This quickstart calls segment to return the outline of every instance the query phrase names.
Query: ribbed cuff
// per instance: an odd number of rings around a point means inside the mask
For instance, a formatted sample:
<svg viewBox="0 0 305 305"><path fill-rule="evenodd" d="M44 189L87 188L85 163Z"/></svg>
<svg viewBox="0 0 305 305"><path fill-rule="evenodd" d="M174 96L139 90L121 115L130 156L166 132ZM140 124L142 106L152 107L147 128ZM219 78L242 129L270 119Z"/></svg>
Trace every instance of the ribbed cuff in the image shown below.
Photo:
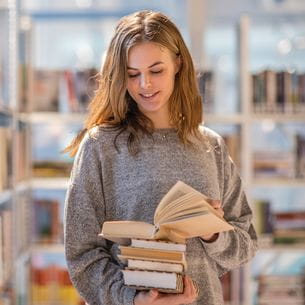
<svg viewBox="0 0 305 305"><path fill-rule="evenodd" d="M221 252L226 249L227 245L227 236L228 232L222 232L220 233L219 233L218 237L215 241L211 242L205 242L204 240L200 239L203 246L208 253L208 254L212 255Z"/></svg>
<svg viewBox="0 0 305 305"><path fill-rule="evenodd" d="M124 305L134 305L134 298L136 293L136 289L131 288L127 287L126 287L125 291L124 300Z"/></svg>

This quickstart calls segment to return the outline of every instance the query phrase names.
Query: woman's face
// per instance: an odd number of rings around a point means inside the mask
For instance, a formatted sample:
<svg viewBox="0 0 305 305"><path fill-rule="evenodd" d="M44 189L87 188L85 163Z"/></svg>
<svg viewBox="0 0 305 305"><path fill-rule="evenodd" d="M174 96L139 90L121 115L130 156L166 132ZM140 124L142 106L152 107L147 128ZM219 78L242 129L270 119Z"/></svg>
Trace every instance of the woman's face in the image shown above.
<svg viewBox="0 0 305 305"><path fill-rule="evenodd" d="M169 116L168 107L168 102L174 88L175 76L179 68L179 58L176 58L174 54L166 48L152 42L144 42L134 46L129 50L128 57L127 70L128 74L127 89L130 95L137 104L140 111L153 120L159 117Z"/></svg>

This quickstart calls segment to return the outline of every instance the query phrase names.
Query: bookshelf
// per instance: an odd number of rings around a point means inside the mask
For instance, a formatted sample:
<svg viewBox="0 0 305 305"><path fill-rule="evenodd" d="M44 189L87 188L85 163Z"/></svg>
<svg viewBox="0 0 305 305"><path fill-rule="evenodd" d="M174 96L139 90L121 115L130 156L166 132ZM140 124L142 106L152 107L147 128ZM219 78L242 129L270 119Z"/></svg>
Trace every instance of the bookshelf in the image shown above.
<svg viewBox="0 0 305 305"><path fill-rule="evenodd" d="M13 142L10 147L14 153L13 158L11 184L0 192L0 215L5 211L12 211L14 222L19 224L15 235L22 236L20 244L14 245L12 252L16 258L15 268L19 271L16 281L16 296L17 304L60 304L64 302L63 290L57 289L65 280L60 274L64 266L63 247L59 242L49 243L34 242L29 240L33 233L29 228L29 223L36 221L30 213L35 200L53 200L57 201L59 211L55 212L61 216L64 194L69 181L67 176L34 175L32 166L36 160L41 160L40 152L48 149L48 143L59 151L77 131L86 114L78 110L74 111L57 100L54 107L39 108L32 98L35 91L33 84L36 72L44 70L51 80L53 74L65 80L64 85L53 83L53 89L45 87L52 94L58 95L61 87L61 99L69 100L69 77L65 73L78 57L68 58L67 54L72 54L71 48L76 48L76 38L71 43L72 47L66 52L54 50L60 60L60 64L51 56L46 56L47 60L43 61L42 56L46 50L37 47L44 31L49 27L58 36L58 28L62 31L63 37L68 37L69 29L77 26L81 38L86 36L84 27L79 24L94 22L90 31L99 36L105 36L105 46L109 37L106 31L110 31L117 18L140 8L137 4L130 8L126 7L119 12L112 8L108 13L101 7L95 12L75 10L66 13L57 8L50 11L44 7L25 13L20 20L20 24L26 24L24 31L18 35L18 47L16 41L16 8L8 6L7 1L0 1L0 25L11 17L6 35L0 36L0 57L12 58L5 63L5 67L0 66L0 73L7 71L4 78L0 76L0 129L4 126L9 133L16 133L20 130L27 144ZM252 139L260 136L252 128L257 125L272 126L276 129L295 123L305 126L305 113L277 113L253 112L251 75L268 68L268 61L258 67L252 67L252 50L256 48L251 41L251 32L252 24L247 16L241 18L238 30L234 29L230 32L228 48L232 48L232 57L237 57L236 66L222 78L218 70L215 74L213 90L217 104L204 116L205 123L221 134L231 142L234 158L242 173L249 199L255 210L255 200L263 200L265 194L276 193L279 188L279 196L269 196L270 201L279 202L279 197L285 202L302 196L305 183L304 178L266 177L255 177L253 169L254 156ZM278 261L282 259L292 263L297 259L301 259L305 254L304 245L269 245L263 246L254 262L241 269L230 273L225 280L228 305L243 305L257 304L258 275L265 272L259 261ZM18 63L25 69L26 73L25 84L29 89L29 95L25 94L21 105L17 91L16 77ZM67 303L72 305L81 301L73 292L66 287ZM71 165L72 160L62 159L62 155L52 152L45 161L64 161ZM51 278L44 280L42 274L54 266L60 271ZM43 139L37 134L48 135L53 128L57 130L53 137L49 137L45 146L40 145ZM100 66L100 58L95 57L84 69ZM8 48L2 48L3 41L9 40L16 43L10 45L12 57L8 56ZM19 144L29 155L23 160L17 153ZM181 12L171 3L168 8L183 19ZM1 288L0 293L6 299L11 298L9 290ZM17 47L25 52L24 58L15 58ZM292 209L300 209L303 205L300 200L292 205ZM26 169L26 173L18 173L18 162ZM282 201L277 208L290 209ZM104 46L99 45L97 53L103 53ZM221 57L221 64L228 64L226 57ZM60 138L64 133L69 134L69 138ZM239 39L230 39L238 32ZM211 51L207 45L207 59ZM44 47L49 48L51 44L47 42ZM219 84L225 83L224 91ZM49 297L39 298L42 293ZM233 78L233 74L239 75L238 79ZM41 266L36 265L40 258ZM218 102L227 99L224 104ZM13 80L8 86L8 79ZM98 27L103 28L100 33ZM34 283L30 282L35 277Z"/></svg>
<svg viewBox="0 0 305 305"><path fill-rule="evenodd" d="M19 264L20 254L27 246L26 215L25 204L27 188L24 183L28 178L28 154L26 150L27 134L27 126L18 116L18 86L17 73L19 61L18 56L18 16L17 1L0 1L0 26L1 30L0 41L0 152L0 252L0 298L1 304L13 304L20 297L19 290L26 287L25 282L17 284L17 269L19 272Z"/></svg>
<svg viewBox="0 0 305 305"><path fill-rule="evenodd" d="M240 92L241 102L245 105L244 113L246 118L245 135L247 156L244 164L246 175L244 176L250 202L255 213L255 220L259 234L262 227L257 225L265 220L265 225L269 225L269 233L259 235L260 250L250 265L245 268L245 273L247 280L248 298L244 299L244 304L266 304L271 298L279 304L284 300L296 303L304 301L304 296L299 292L291 292L299 295L294 298L289 296L289 292L282 288L282 300L275 297L279 290L280 284L271 281L286 281L300 277L304 278L305 253L304 242L301 238L296 238L297 230L305 230L301 220L294 218L304 212L304 190L305 184L304 175L305 169L303 164L305 155L302 143L297 145L295 139L296 135L304 136L305 118L304 106L302 99L304 93L300 82L297 88L297 99L293 83L298 72L281 72L290 70L289 64L293 65L293 71L301 71L299 75L303 74L303 63L289 56L275 59L267 56L267 60L258 61L256 53L262 52L258 43L260 39L255 33L260 32L260 26L251 22L250 18L243 17L240 24L241 30L241 49L248 53L240 62L243 78L240 82L241 94ZM285 74L286 81L281 83L276 77L281 74ZM285 221L281 220L283 213L290 215ZM263 210L260 208L262 201L268 207ZM266 22L261 27L265 27L270 29L270 23ZM257 84L257 74L260 79L260 90ZM279 92L282 87L285 92ZM293 21L290 26L294 26ZM266 48L264 53L268 53Z"/></svg>
<svg viewBox="0 0 305 305"><path fill-rule="evenodd" d="M291 84L296 76L304 75L304 66L301 60L295 60L293 56L280 58L273 55L262 59L258 56L269 52L265 49L261 50L262 46L257 42L262 38L260 29L257 30L257 23L247 16L241 16L237 30L230 25L225 28L221 25L213 24L207 26L205 47L206 46L207 69L212 72L212 107L209 103L208 111L205 115L205 123L221 134L225 136L229 128L239 135L240 139L241 163L240 168L249 201L254 211L255 223L263 221L258 212L259 201L269 201L271 217L283 211L298 213L304 210L304 191L305 187L304 172L304 143L296 145L295 137L299 134L304 136L305 115L303 101L299 99L300 105L283 107L254 106L255 94L253 76L273 67L273 81L278 71L289 70L289 62L293 67L292 72L287 75L287 98L289 104L289 87L294 98L296 90L300 96L304 96L304 91L300 80L298 91ZM305 258L304 243L290 244L275 244L271 234L261 234L260 239L260 250L253 262L238 270L231 273L231 287L233 292L230 297L228 304L240 304L244 305L259 304L260 300L260 275L284 272L279 262L278 271L276 262L285 260L288 266L285 270L287 276L303 274L303 265ZM257 267L266 255L272 257L273 270ZM230 37L232 41L225 45L218 43L222 36ZM235 64L226 69L222 65L230 60ZM225 100L217 91L228 92ZM289 24L290 29L299 25L298 20L294 25L293 21ZM273 103L275 96L279 96L273 86ZM233 75L235 71L239 76L235 83ZM299 57L302 51L298 50L294 57ZM278 162L269 162L270 157ZM236 96L235 103L230 104L230 100L234 100ZM235 46L231 46L233 41L237 42ZM265 20L265 25L272 23ZM272 48L271 42L267 47ZM214 36L219 35L218 40ZM261 104L267 103L261 100ZM270 39L274 44L277 42ZM223 104L223 111L220 110Z"/></svg>

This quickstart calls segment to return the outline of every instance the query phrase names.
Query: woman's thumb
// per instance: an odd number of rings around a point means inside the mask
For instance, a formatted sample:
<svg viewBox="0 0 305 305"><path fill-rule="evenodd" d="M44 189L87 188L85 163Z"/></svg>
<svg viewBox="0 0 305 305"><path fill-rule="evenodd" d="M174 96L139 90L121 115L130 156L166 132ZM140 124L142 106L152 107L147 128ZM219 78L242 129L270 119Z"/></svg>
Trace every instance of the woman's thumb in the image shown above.
<svg viewBox="0 0 305 305"><path fill-rule="evenodd" d="M154 289L151 289L148 294L150 300L153 300L157 298L158 296L158 290Z"/></svg>

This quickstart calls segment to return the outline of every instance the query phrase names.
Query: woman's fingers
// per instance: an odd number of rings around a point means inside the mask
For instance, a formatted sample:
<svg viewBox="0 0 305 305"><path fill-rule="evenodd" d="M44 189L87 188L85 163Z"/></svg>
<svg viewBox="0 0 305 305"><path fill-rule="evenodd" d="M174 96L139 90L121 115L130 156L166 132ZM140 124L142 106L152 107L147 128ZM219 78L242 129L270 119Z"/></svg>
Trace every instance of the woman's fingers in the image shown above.
<svg viewBox="0 0 305 305"><path fill-rule="evenodd" d="M183 280L184 280L184 290L182 294L173 294L159 293L156 289L152 289L146 292L142 291L137 294L134 300L134 305L171 305L190 304L194 302L197 298L199 293L199 290L197 285L189 276L185 276Z"/></svg>
<svg viewBox="0 0 305 305"><path fill-rule="evenodd" d="M224 212L222 207L221 202L220 200L208 199L207 198L208 203L216 210L218 214L222 217L224 216Z"/></svg>
<svg viewBox="0 0 305 305"><path fill-rule="evenodd" d="M152 301L157 298L159 294L158 290L154 289L152 289L148 292L149 298L149 300Z"/></svg>
<svg viewBox="0 0 305 305"><path fill-rule="evenodd" d="M185 298L185 301L184 301L186 304L194 302L197 299L198 295L197 290L194 283L190 277L186 276L184 278L184 292L183 294Z"/></svg>
<svg viewBox="0 0 305 305"><path fill-rule="evenodd" d="M154 289L152 289L148 291L140 291L136 296L134 299L134 304L137 305L142 305L155 304L156 299L158 298L159 294L158 290Z"/></svg>

